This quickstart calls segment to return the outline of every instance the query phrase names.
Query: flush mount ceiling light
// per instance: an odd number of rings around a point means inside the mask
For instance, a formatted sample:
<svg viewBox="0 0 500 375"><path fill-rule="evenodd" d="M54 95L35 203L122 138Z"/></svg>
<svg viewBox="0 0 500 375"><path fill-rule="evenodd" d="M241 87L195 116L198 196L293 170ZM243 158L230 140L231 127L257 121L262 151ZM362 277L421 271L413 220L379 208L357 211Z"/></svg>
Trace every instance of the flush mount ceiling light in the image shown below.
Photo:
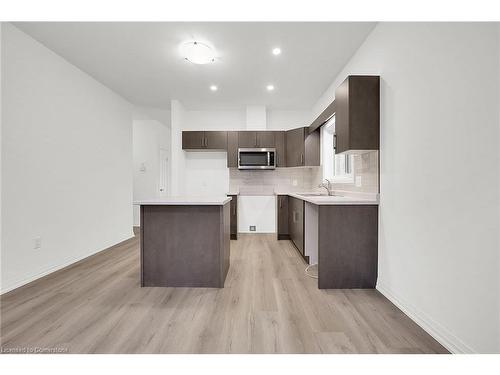
<svg viewBox="0 0 500 375"><path fill-rule="evenodd" d="M213 48L206 43L201 42L197 41L189 41L191 42L186 42L181 45L180 48L182 56L188 61L195 64L207 64L215 61L215 52Z"/></svg>
<svg viewBox="0 0 500 375"><path fill-rule="evenodd" d="M277 47L272 50L272 54L276 56L281 54L281 49L278 47Z"/></svg>
<svg viewBox="0 0 500 375"><path fill-rule="evenodd" d="M211 91L217 91L218 89L219 88L215 85L211 85L210 88Z"/></svg>
<svg viewBox="0 0 500 375"><path fill-rule="evenodd" d="M270 84L266 86L267 91L273 91L274 89L274 85Z"/></svg>

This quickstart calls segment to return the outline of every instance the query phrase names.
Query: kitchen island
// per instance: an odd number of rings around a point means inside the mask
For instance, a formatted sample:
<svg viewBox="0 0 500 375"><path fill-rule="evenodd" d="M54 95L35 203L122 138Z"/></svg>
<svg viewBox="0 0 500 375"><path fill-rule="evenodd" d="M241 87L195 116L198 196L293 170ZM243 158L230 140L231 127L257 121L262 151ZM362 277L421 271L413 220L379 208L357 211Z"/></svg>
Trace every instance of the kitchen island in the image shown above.
<svg viewBox="0 0 500 375"><path fill-rule="evenodd" d="M223 288L225 279L229 268L230 242L230 197L169 197L160 199L137 201L133 203L140 206L140 215L141 283L142 287L202 287Z"/></svg>

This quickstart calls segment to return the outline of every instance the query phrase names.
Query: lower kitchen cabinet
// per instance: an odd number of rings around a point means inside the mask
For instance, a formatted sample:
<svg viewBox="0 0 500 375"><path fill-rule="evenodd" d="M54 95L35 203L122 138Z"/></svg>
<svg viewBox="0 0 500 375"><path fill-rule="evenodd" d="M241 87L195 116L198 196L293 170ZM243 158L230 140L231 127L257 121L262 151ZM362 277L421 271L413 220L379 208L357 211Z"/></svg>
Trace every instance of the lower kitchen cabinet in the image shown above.
<svg viewBox="0 0 500 375"><path fill-rule="evenodd" d="M277 240L289 240L290 238L288 226L288 195L277 195Z"/></svg>
<svg viewBox="0 0 500 375"><path fill-rule="evenodd" d="M237 204L237 200L238 196L236 195L227 195L233 199L230 202L230 238L233 240L237 240L238 230L238 217Z"/></svg>
<svg viewBox="0 0 500 375"><path fill-rule="evenodd" d="M377 279L378 267L378 206L374 205L323 205L319 207L318 218L318 288L323 289L342 289L375 288Z"/></svg>
<svg viewBox="0 0 500 375"><path fill-rule="evenodd" d="M308 257L305 256L304 243L304 201L290 196L288 198L288 227L290 239L297 249L303 258L308 262Z"/></svg>

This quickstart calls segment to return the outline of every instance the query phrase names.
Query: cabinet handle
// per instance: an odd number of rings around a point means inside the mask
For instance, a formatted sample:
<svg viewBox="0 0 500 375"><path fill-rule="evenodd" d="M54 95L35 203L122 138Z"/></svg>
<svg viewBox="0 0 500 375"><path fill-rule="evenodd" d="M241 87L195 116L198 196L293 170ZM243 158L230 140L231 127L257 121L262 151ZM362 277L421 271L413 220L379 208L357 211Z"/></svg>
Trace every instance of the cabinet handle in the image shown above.
<svg viewBox="0 0 500 375"><path fill-rule="evenodd" d="M255 147L259 146L258 145L258 136L256 133L255 138Z"/></svg>
<svg viewBox="0 0 500 375"><path fill-rule="evenodd" d="M208 147L208 139L209 138L205 137L205 147Z"/></svg>
<svg viewBox="0 0 500 375"><path fill-rule="evenodd" d="M282 208L282 202L283 198L281 197L279 197L279 208Z"/></svg>
<svg viewBox="0 0 500 375"><path fill-rule="evenodd" d="M304 163L304 155L302 154L301 153L300 160L301 165L305 164Z"/></svg>

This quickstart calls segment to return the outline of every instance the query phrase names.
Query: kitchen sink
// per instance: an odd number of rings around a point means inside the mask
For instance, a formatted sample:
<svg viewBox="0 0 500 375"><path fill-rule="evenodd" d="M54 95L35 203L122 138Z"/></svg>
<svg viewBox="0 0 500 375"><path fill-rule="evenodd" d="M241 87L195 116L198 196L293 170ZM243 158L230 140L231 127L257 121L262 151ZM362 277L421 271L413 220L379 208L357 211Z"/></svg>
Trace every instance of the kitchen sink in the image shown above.
<svg viewBox="0 0 500 375"><path fill-rule="evenodd" d="M342 195L332 194L334 195L328 195L325 193L298 193L296 194L301 196L308 197L342 197Z"/></svg>

